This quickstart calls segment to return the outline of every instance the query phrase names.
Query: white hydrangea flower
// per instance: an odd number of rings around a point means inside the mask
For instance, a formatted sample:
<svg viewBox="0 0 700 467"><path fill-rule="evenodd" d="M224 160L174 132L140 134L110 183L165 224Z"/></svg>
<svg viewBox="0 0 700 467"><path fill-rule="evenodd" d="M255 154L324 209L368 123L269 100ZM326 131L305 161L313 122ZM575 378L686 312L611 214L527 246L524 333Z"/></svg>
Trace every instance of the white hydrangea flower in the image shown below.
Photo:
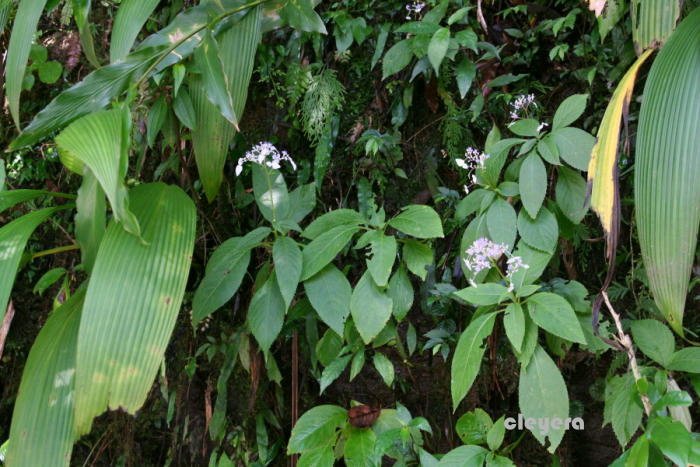
<svg viewBox="0 0 700 467"><path fill-rule="evenodd" d="M483 270L488 269L493 266L493 261L495 261L508 251L507 245L493 242L491 240L482 237L474 241L472 245L466 250L465 266L474 276Z"/></svg>
<svg viewBox="0 0 700 467"><path fill-rule="evenodd" d="M281 168L281 162L286 160L292 167L296 171L296 164L286 151L279 151L272 143L266 142L260 142L247 151L243 157L239 158L235 171L236 177L241 174L245 163L250 162L265 166L277 170Z"/></svg>
<svg viewBox="0 0 700 467"><path fill-rule="evenodd" d="M471 172L477 169L483 169L486 161L491 156L477 149L469 146L465 151L464 158L456 158L455 161L456 165L462 169ZM472 185L476 185L478 182L477 176L472 172L469 177ZM465 192L469 193L469 186L464 185Z"/></svg>
<svg viewBox="0 0 700 467"><path fill-rule="evenodd" d="M412 14L417 17L424 8L426 4L423 2L415 0L405 5L407 12L406 20L410 20Z"/></svg>

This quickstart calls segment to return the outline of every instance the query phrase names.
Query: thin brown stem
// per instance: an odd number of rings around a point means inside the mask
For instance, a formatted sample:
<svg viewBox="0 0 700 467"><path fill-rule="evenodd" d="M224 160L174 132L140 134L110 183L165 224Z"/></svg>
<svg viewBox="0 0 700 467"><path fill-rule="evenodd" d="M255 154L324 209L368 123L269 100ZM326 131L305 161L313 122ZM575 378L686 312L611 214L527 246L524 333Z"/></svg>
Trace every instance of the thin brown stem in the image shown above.
<svg viewBox="0 0 700 467"><path fill-rule="evenodd" d="M0 327L0 360L2 356L7 335L9 332L10 326L14 316L15 312L14 306L12 301L10 300L4 317L2 323Z"/></svg>

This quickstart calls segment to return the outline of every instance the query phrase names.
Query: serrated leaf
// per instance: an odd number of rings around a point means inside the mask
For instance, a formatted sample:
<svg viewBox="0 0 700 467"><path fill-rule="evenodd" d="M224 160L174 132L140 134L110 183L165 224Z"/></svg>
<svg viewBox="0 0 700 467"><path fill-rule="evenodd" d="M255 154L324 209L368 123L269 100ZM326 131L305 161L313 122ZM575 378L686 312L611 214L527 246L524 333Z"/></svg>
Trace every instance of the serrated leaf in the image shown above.
<svg viewBox="0 0 700 467"><path fill-rule="evenodd" d="M182 302L190 266L195 237L196 211L192 200L179 188L158 183L139 185L131 191L132 209L137 220L143 225L142 240L126 232L115 222L110 223L101 244L89 282L82 314L76 354L75 424L78 435L89 432L93 418L107 409L121 408L133 414L145 401L162 360Z"/></svg>
<svg viewBox="0 0 700 467"><path fill-rule="evenodd" d="M517 233L517 217L514 209L512 205L503 199L498 198L489 208L486 214L486 223L490 239L495 242L507 245L507 249L511 251L514 246Z"/></svg>
<svg viewBox="0 0 700 467"><path fill-rule="evenodd" d="M365 272L356 285L352 293L350 303L350 310L356 328L365 343L368 344L374 339L385 326L391 316L393 300L375 284L369 272Z"/></svg>
<svg viewBox="0 0 700 467"><path fill-rule="evenodd" d="M343 372L347 366L351 358L351 355L347 355L343 356L339 356L332 361L323 371L319 382L320 386L320 394L322 394L328 386L334 382Z"/></svg>
<svg viewBox="0 0 700 467"><path fill-rule="evenodd" d="M686 347L674 353L671 358L667 366L668 369L675 371L679 371L691 373L700 373L700 348L696 347Z"/></svg>
<svg viewBox="0 0 700 467"><path fill-rule="evenodd" d="M670 363L675 349L675 340L671 331L665 325L658 321L650 319L632 321L631 325L632 335L635 343L645 355L661 365L665 367Z"/></svg>
<svg viewBox="0 0 700 467"><path fill-rule="evenodd" d="M434 257L433 250L429 245L413 240L408 240L404 242L402 250L403 259L410 272L424 280L427 274L427 268L432 265Z"/></svg>
<svg viewBox="0 0 700 467"><path fill-rule="evenodd" d="M414 301L414 291L406 270L403 265L398 268L389 281L388 286L387 293L392 300L393 304L392 312L396 320L399 322L403 320L410 310Z"/></svg>
<svg viewBox="0 0 700 467"><path fill-rule="evenodd" d="M413 54L408 40L401 40L392 46L386 53L382 61L382 80L404 69L413 60Z"/></svg>
<svg viewBox="0 0 700 467"><path fill-rule="evenodd" d="M558 224L555 216L547 209L543 207L541 207L535 219L531 218L529 214L524 210L519 211L517 223L518 231L523 241L532 247L552 254L557 246L559 234Z"/></svg>
<svg viewBox="0 0 700 467"><path fill-rule="evenodd" d="M357 225L340 225L325 232L317 237L304 248L302 253L303 257L303 264L301 280L307 280L330 263L347 244L355 233L360 230Z"/></svg>
<svg viewBox="0 0 700 467"><path fill-rule="evenodd" d="M350 312L350 303L352 292L352 287L344 274L333 265L328 265L317 274L308 279L304 282L304 286L307 297L323 322L326 324L340 336L343 336L344 324Z"/></svg>
<svg viewBox="0 0 700 467"><path fill-rule="evenodd" d="M427 52L428 58L436 73L438 76L440 66L447 52L450 40L450 29L446 27L442 27L434 33L429 43Z"/></svg>
<svg viewBox="0 0 700 467"><path fill-rule="evenodd" d="M454 295L476 306L494 305L499 303L508 296L508 289L503 285L495 283L485 283L477 286L473 286L454 292Z"/></svg>
<svg viewBox="0 0 700 467"><path fill-rule="evenodd" d="M537 346L530 362L521 369L519 384L519 401L520 411L525 418L554 420L552 419L566 420L569 416L569 401L567 388L559 369L542 347ZM548 452L553 453L562 441L566 429L563 425L558 428L550 426L548 431L541 429L539 425L535 425L530 431L541 444L545 445L545 438L549 439Z"/></svg>
<svg viewBox="0 0 700 467"><path fill-rule="evenodd" d="M268 278L261 288L256 291L252 298L248 309L247 320L248 326L263 351L267 353L282 329L286 308L284 299L279 289L275 271Z"/></svg>
<svg viewBox="0 0 700 467"><path fill-rule="evenodd" d="M526 329L525 316L521 306L516 303L510 303L506 308L503 319L504 329L509 340L517 352L521 352Z"/></svg>
<svg viewBox="0 0 700 467"><path fill-rule="evenodd" d="M519 175L519 189L521 200L525 209L531 218L536 218L544 200L547 189L547 176L545 167L540 157L533 152L525 158L520 168Z"/></svg>
<svg viewBox="0 0 700 467"><path fill-rule="evenodd" d="M483 345L483 340L491 334L497 313L490 313L482 315L472 321L467 328L461 335L455 349L451 369L451 390L453 406L453 410L456 410L459 404L469 391L481 367L481 362L486 349Z"/></svg>
<svg viewBox="0 0 700 467"><path fill-rule="evenodd" d="M586 201L586 183L582 177L576 172L566 167L560 166L558 169L558 176L555 191L556 201L562 212L567 218L575 224L579 224L585 215L588 209Z"/></svg>
<svg viewBox="0 0 700 467"><path fill-rule="evenodd" d="M405 208L396 216L389 220L388 224L398 230L408 235L421 239L440 238L444 237L441 220L439 216L432 208L422 205L410 205Z"/></svg>
<svg viewBox="0 0 700 467"><path fill-rule="evenodd" d="M391 387L394 380L394 364L383 354L378 352L373 355L373 364L375 368L380 375L382 379L387 386Z"/></svg>
<svg viewBox="0 0 700 467"><path fill-rule="evenodd" d="M558 107L553 118L552 130L555 130L569 126L573 123L582 115L585 110L589 94L575 94L566 98Z"/></svg>
<svg viewBox="0 0 700 467"><path fill-rule="evenodd" d="M278 237L273 244L273 260L279 289L285 302L286 308L289 308L296 291L301 276L302 268L302 255L301 251L294 240L288 237Z"/></svg>
<svg viewBox="0 0 700 467"><path fill-rule="evenodd" d="M533 321L541 328L557 336L570 341L585 344L586 340L579 322L573 309L567 300L560 296L549 292L540 292L529 297L526 302L528 312Z"/></svg>
<svg viewBox="0 0 700 467"><path fill-rule="evenodd" d="M392 271L397 252L397 245L396 240L393 236L389 236L380 233L370 242L371 256L366 262L368 270L377 285L384 288L387 284Z"/></svg>
<svg viewBox="0 0 700 467"><path fill-rule="evenodd" d="M341 407L333 405L321 405L312 408L302 415L293 427L287 447L288 454L305 452L328 445L328 441L337 428L346 422L347 416L347 411Z"/></svg>

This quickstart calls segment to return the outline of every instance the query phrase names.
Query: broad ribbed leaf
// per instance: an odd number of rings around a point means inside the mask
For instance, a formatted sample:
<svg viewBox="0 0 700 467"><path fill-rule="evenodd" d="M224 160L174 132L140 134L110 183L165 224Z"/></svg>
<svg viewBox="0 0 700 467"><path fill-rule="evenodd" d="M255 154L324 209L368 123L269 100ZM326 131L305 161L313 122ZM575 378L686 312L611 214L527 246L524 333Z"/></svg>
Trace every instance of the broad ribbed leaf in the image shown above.
<svg viewBox="0 0 700 467"><path fill-rule="evenodd" d="M123 59L127 56L135 41L139 32L155 8L158 4L160 0L123 0L119 5L112 30L110 42L110 62L113 63Z"/></svg>
<svg viewBox="0 0 700 467"><path fill-rule="evenodd" d="M591 187L591 207L597 214L603 227L607 240L606 256L610 259L616 243L619 212L619 198L617 186L617 160L619 136L622 117L626 116L637 73L640 67L650 55L652 51L647 51L631 66L616 88L605 112L597 134L597 141L593 148L588 168L588 182Z"/></svg>
<svg viewBox="0 0 700 467"><path fill-rule="evenodd" d="M633 31L633 39L637 55L641 55L644 50L648 48L660 48L669 37L673 31L680 14L682 1L676 0L632 0L630 15L632 19Z"/></svg>
<svg viewBox="0 0 700 467"><path fill-rule="evenodd" d="M128 159L128 147L130 143L130 116L127 107L119 109L97 112L81 118L70 125L55 138L60 150L81 161L92 171L108 198L116 220L121 223L128 232L138 236L140 230L138 222L129 208L128 194L124 180L126 174Z"/></svg>
<svg viewBox="0 0 700 467"><path fill-rule="evenodd" d="M683 334L682 323L688 285L695 254L700 218L700 185L697 178L700 173L700 87L697 80L700 72L700 9L696 8L678 27L653 63L644 90L644 102L640 111L635 172L635 208L641 251L649 281L649 285L657 305L676 332Z"/></svg>
<svg viewBox="0 0 700 467"><path fill-rule="evenodd" d="M32 200L42 196L54 196L73 199L74 195L65 194L42 190L22 189L17 189L15 190L0 190L0 213L7 209L20 203Z"/></svg>
<svg viewBox="0 0 700 467"><path fill-rule="evenodd" d="M49 217L52 214L62 208L46 208L37 211L33 211L18 218L0 228L0 323L4 317L12 288L23 252L29 237L39 224Z"/></svg>
<svg viewBox="0 0 700 467"><path fill-rule="evenodd" d="M206 265L205 276L195 292L192 304L192 322L194 327L203 319L207 317L227 302L237 291L247 270L250 260L250 250L259 244L270 232L270 228L262 227L250 232L243 237L236 237L226 240L214 251Z"/></svg>
<svg viewBox="0 0 700 467"><path fill-rule="evenodd" d="M89 432L93 418L108 409L122 408L133 414L144 402L161 363L182 302L194 245L196 218L195 208L190 198L179 188L158 183L139 185L131 193L133 211L142 227L143 241L128 233L115 222L111 222L102 241L89 283L82 314L77 346L75 408L75 424L78 435Z"/></svg>
<svg viewBox="0 0 700 467"><path fill-rule="evenodd" d="M12 415L12 425L10 429L10 445L7 455L7 465L69 465L74 442L77 437L73 423L73 411L75 367L75 350L80 322L80 313L85 295L85 288L82 287L50 315L36 339L27 359Z"/></svg>
<svg viewBox="0 0 700 467"><path fill-rule="evenodd" d="M69 466L73 444L77 436L74 427L74 389L76 346L83 302L85 295L85 288L81 288L49 316L31 348L24 370L13 412L9 448L7 456L7 465L28 466Z"/></svg>
<svg viewBox="0 0 700 467"><path fill-rule="evenodd" d="M9 149L14 150L33 144L79 117L101 110L123 93L130 84L143 80L149 76L188 57L200 42L202 36L201 32L214 19L233 21L243 16L247 9L246 5L241 5L238 0L223 0L200 4L181 13L166 27L145 39L136 50L124 60L101 68L91 73L83 80L57 96L43 109L11 144ZM35 3L26 0L22 3Z"/></svg>
<svg viewBox="0 0 700 467"><path fill-rule="evenodd" d="M201 76L191 75L189 83L195 117L195 128L192 132L192 136L195 158L206 196L211 201L217 194L223 178L223 170L229 146L235 135L236 129L207 97L205 81ZM233 112L239 120L244 112L248 88L254 64L255 55L261 36L261 6L250 12L239 22L217 36L219 60L228 85L227 90L231 98Z"/></svg>
<svg viewBox="0 0 700 467"><path fill-rule="evenodd" d="M97 179L90 170L86 168L76 202L75 231L76 239L81 249L82 262L87 272L91 271L102 239L106 228L106 206L104 193Z"/></svg>
<svg viewBox="0 0 700 467"><path fill-rule="evenodd" d="M19 109L20 95L30 50L36 31L38 23L47 0L21 0L17 9L7 52L5 71L5 87L11 115L17 128L20 128Z"/></svg>
<svg viewBox="0 0 700 467"><path fill-rule="evenodd" d="M94 42L90 28L90 24L88 18L91 8L91 0L71 0L71 5L73 12L73 16L79 31L80 40L84 54L93 67L99 68L100 64L95 52Z"/></svg>

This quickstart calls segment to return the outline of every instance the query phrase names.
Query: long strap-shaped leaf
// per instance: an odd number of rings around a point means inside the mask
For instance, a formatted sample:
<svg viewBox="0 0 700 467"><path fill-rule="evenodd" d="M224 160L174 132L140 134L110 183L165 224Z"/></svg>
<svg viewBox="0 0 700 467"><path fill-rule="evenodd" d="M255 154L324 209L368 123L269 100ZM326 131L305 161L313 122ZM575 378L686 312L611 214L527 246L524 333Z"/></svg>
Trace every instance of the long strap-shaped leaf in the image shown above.
<svg viewBox="0 0 700 467"><path fill-rule="evenodd" d="M5 73L5 83L10 112L17 128L20 129L19 110L20 95L30 50L36 31L38 22L45 6L47 0L22 0L16 13L7 53Z"/></svg>
<svg viewBox="0 0 700 467"><path fill-rule="evenodd" d="M109 225L101 244L89 283L81 320L77 346L75 408L75 423L79 435L89 431L94 417L109 408L115 409L120 407L133 414L144 402L157 372L176 321L185 289L194 243L196 219L195 207L190 198L179 188L158 183L139 185L130 192L133 210L141 226L145 244L113 222Z"/></svg>
<svg viewBox="0 0 700 467"><path fill-rule="evenodd" d="M633 26L633 41L638 55L648 48L660 48L668 38L673 31L680 14L682 1L678 0L632 0L630 12Z"/></svg>
<svg viewBox="0 0 700 467"><path fill-rule="evenodd" d="M127 107L117 109L97 112L83 117L75 121L55 138L60 150L81 161L90 169L100 184L110 202L116 220L122 223L124 228L131 233L138 236L140 231L138 222L129 209L128 193L123 179L127 171L130 119L130 115Z"/></svg>
<svg viewBox="0 0 700 467"><path fill-rule="evenodd" d="M101 66L96 54L92 34L88 17L91 10L91 0L71 0L71 4L73 11L73 15L79 30L79 34L82 47L86 57L93 67L98 68Z"/></svg>
<svg viewBox="0 0 700 467"><path fill-rule="evenodd" d="M155 8L158 4L160 0L123 0L120 4L116 15L112 31L110 45L110 62L115 62L123 59L127 56L135 41L139 32Z"/></svg>
<svg viewBox="0 0 700 467"><path fill-rule="evenodd" d="M211 202L217 194L223 178L223 170L228 150L236 131L232 123L222 116L217 107L207 98L207 90L201 77L192 75L190 79L190 88L196 119L196 125L192 135L195 158L206 196ZM218 36L219 56L227 81L233 105L233 112L239 121L244 110L257 47L260 41L261 7L257 7L245 16L239 23L235 24Z"/></svg>
<svg viewBox="0 0 700 467"><path fill-rule="evenodd" d="M679 26L669 39L654 62L645 86L643 104L640 111L635 172L635 210L642 256L649 279L649 285L658 306L676 332L683 334L682 322L689 280L696 248L700 215L700 108L700 8L696 8Z"/></svg>
<svg viewBox="0 0 700 467"><path fill-rule="evenodd" d="M52 313L42 328L31 349L24 369L13 413L7 462L8 466L68 466L75 438L74 421L74 388L76 345L82 307L86 289L81 288L66 302Z"/></svg>
<svg viewBox="0 0 700 467"><path fill-rule="evenodd" d="M624 76L615 90L605 112L597 134L597 142L593 147L588 169L588 181L591 192L591 207L599 217L606 236L606 258L610 263L614 254L617 240L619 224L619 199L617 173L618 150L620 131L623 117L627 119L628 107L632 94L638 70L652 52L651 48L637 59Z"/></svg>
<svg viewBox="0 0 700 467"><path fill-rule="evenodd" d="M1 212L20 203L32 200L42 196L54 196L62 198L75 199L74 195L62 193L58 193L44 190L22 189L13 190L0 191L0 212Z"/></svg>
<svg viewBox="0 0 700 467"><path fill-rule="evenodd" d="M100 186L98 180L88 168L83 175L83 179L76 202L75 229L76 240L80 246L83 266L85 270L90 274L106 227L106 205L104 192Z"/></svg>
<svg viewBox="0 0 700 467"><path fill-rule="evenodd" d="M52 214L61 208L46 208L40 210L34 211L24 215L0 228L0 323L4 317L11 291L24 249L29 238L33 231L45 220Z"/></svg>

